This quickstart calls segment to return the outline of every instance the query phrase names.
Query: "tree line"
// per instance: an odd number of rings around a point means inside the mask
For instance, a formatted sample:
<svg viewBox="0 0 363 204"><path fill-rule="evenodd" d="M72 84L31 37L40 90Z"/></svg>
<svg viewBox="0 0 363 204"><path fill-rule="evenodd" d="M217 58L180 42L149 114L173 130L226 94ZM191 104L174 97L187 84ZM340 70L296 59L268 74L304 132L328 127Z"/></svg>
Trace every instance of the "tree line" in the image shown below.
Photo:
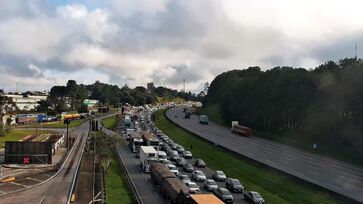
<svg viewBox="0 0 363 204"><path fill-rule="evenodd" d="M138 86L134 88L130 88L126 85L120 88L116 85L111 85L97 81L94 83L89 85L79 84L74 80L69 80L65 86L53 86L50 90L47 100L40 101L36 111L41 112L45 112L51 115L67 111L87 112L87 107L82 103L86 99L90 99L99 100L101 105L109 106L120 107L126 104L137 106L148 104L153 104L157 102L157 98L159 97L171 99L179 97L185 100L200 100L194 93L186 92L186 93L164 87L158 87L148 90L144 87Z"/></svg>
<svg viewBox="0 0 363 204"><path fill-rule="evenodd" d="M204 100L204 106L216 105L219 109L225 123L229 125L231 121L235 120L258 131L268 131L280 135L284 133L295 133L302 139L311 141L324 146L348 146L355 149L363 148L363 61L355 58L346 58L337 62L329 61L311 70L289 67L277 67L264 71L259 67L250 67L244 70L234 70L223 73L216 77L211 84L207 95Z"/></svg>

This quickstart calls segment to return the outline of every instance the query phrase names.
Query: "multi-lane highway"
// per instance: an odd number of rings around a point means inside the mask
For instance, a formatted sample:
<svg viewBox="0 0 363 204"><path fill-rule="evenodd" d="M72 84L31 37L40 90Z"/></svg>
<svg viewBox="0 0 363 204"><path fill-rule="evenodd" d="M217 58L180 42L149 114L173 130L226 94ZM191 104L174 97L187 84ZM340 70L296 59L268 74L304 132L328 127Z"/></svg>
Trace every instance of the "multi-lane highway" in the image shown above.
<svg viewBox="0 0 363 204"><path fill-rule="evenodd" d="M320 156L260 138L253 137L249 138L242 137L231 133L229 129L211 122L207 125L203 125L199 124L199 119L197 115L192 115L191 119L184 119L184 114L181 107L175 107L166 112L167 117L176 124L201 137L242 155L297 177L353 199L363 203L363 168L327 157Z"/></svg>
<svg viewBox="0 0 363 204"><path fill-rule="evenodd" d="M61 169L54 176L50 178L45 182L41 183L34 187L29 188L21 191L9 194L4 195L0 197L0 203L5 204L21 204L25 203L32 204L40 204L38 203L47 204L60 204L66 203L69 196L69 194L78 163L81 158L81 154L86 142L87 137L89 129L89 123L85 123L75 129L74 132L78 136L76 140L75 144Z"/></svg>

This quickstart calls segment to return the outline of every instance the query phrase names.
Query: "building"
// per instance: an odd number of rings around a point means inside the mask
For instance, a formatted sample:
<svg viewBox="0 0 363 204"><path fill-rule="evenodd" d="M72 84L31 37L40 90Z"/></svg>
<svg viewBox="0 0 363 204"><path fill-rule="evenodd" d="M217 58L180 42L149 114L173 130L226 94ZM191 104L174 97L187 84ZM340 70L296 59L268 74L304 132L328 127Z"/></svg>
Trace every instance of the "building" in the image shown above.
<svg viewBox="0 0 363 204"><path fill-rule="evenodd" d="M13 101L20 110L26 110L28 111L34 109L39 105L38 102L42 100L46 100L47 99L47 95L46 94L42 94L42 95L38 93L35 95L34 93L28 92L26 94L12 93L7 93L3 95L6 96L10 98L12 98Z"/></svg>
<svg viewBox="0 0 363 204"><path fill-rule="evenodd" d="M147 84L147 92L150 93L154 90L154 83L152 82L148 83Z"/></svg>

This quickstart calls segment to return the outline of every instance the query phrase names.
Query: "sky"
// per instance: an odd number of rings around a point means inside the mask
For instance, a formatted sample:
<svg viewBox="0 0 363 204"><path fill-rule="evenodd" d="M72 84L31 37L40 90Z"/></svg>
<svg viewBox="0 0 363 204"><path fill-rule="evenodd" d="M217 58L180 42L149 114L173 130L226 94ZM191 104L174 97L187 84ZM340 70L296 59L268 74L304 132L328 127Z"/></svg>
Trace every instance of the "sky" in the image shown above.
<svg viewBox="0 0 363 204"><path fill-rule="evenodd" d="M264 70L277 66L287 66L313 68L329 60L335 61L347 57L354 57L354 46L358 45L358 58L363 54L363 1L357 0L273 0L128 0L82 0L78 1L64 0L0 0L0 89L7 91L15 91L18 83L19 91L34 90L47 90L56 85L63 85L71 78L79 83L90 84L97 80L121 86L127 84L131 87L138 86L146 86L147 82L180 90L183 86L183 79L186 79L186 90L199 93L206 82L210 82L220 73L233 69L244 69L250 66L259 66Z"/></svg>

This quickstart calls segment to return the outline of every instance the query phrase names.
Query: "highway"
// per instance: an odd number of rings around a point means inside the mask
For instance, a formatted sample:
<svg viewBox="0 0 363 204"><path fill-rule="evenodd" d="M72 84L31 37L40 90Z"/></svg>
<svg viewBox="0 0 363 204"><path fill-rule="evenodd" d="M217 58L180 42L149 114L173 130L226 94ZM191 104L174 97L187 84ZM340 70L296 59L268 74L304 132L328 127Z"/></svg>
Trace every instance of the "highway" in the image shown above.
<svg viewBox="0 0 363 204"><path fill-rule="evenodd" d="M176 124L201 137L242 155L259 162L320 186L363 203L363 168L347 163L330 158L313 154L264 139L254 137L248 138L239 136L231 133L229 128L223 127L212 122L207 125L203 125L199 124L199 117L196 115L192 115L191 119L184 119L184 114L181 107L175 107L166 112L167 117Z"/></svg>
<svg viewBox="0 0 363 204"><path fill-rule="evenodd" d="M46 182L44 182L34 187L29 188L18 192L5 195L0 197L0 204L21 204L25 203L32 204L41 204L63 204L67 202L68 195L72 184L73 177L76 171L77 164L80 159L82 151L85 145L88 134L89 128L89 123L85 123L78 127L73 131L78 135L74 147L71 151L64 164L64 165L57 174Z"/></svg>

